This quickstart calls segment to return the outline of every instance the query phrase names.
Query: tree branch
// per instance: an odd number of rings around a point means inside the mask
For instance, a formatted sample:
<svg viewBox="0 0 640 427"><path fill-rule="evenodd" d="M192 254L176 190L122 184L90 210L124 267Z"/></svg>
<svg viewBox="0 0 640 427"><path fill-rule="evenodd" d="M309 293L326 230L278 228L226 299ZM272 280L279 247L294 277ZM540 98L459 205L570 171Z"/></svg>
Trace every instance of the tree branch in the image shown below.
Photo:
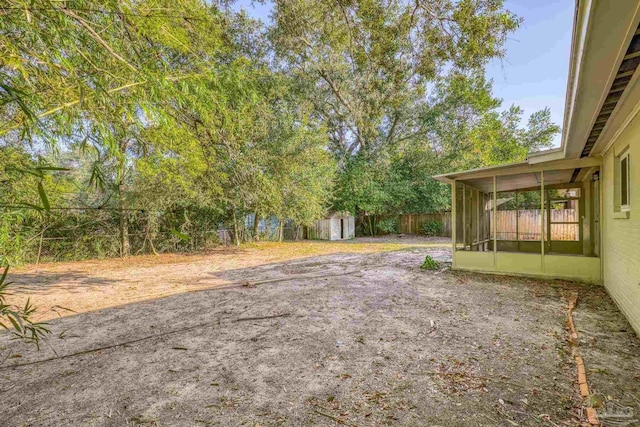
<svg viewBox="0 0 640 427"><path fill-rule="evenodd" d="M75 13L68 9L62 8L61 10L67 15L78 21L89 33L96 41L100 44L113 56L117 59L122 62L133 71L137 72L138 70L130 64L121 56L116 52L111 47L86 21Z"/></svg>

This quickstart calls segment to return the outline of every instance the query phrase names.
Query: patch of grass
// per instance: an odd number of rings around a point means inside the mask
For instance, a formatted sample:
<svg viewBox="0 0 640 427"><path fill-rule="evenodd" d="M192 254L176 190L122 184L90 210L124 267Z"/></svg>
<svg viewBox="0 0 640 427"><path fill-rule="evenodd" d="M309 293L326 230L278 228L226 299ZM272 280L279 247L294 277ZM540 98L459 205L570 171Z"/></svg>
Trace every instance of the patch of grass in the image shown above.
<svg viewBox="0 0 640 427"><path fill-rule="evenodd" d="M272 260L285 260L313 256L341 253L367 254L372 253L378 253L396 251L419 246L437 246L437 244L429 243L424 244L406 243L372 243L366 242L360 243L356 241L340 242L310 241L286 242L260 242L243 244L240 248L270 253L268 257Z"/></svg>
<svg viewBox="0 0 640 427"><path fill-rule="evenodd" d="M335 253L339 252L352 253L369 253L393 251L417 247L450 247L450 243L446 242L434 242L426 240L422 242L397 240L393 241L364 241L357 239L342 241L332 241L310 240L275 242L259 242L243 243L240 248L254 249L265 251L277 251L286 254L301 250L307 253Z"/></svg>
<svg viewBox="0 0 640 427"><path fill-rule="evenodd" d="M428 255L427 255L424 262L423 263L420 268L424 270L438 270L441 268L440 263Z"/></svg>

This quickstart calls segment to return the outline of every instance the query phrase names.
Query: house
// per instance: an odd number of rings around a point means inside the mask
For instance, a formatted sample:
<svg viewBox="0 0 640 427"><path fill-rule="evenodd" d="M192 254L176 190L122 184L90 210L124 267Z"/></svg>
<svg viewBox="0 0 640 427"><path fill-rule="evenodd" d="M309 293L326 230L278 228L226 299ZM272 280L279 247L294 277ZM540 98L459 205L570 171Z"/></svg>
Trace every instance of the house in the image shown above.
<svg viewBox="0 0 640 427"><path fill-rule="evenodd" d="M439 175L435 178L452 185L452 240L454 269L572 279L587 282L603 284L637 332L640 333L640 166L640 70L640 3L636 0L578 0L576 7L562 140L560 148L530 154L523 163ZM495 201L513 197L513 202L500 205Z"/></svg>
<svg viewBox="0 0 640 427"><path fill-rule="evenodd" d="M313 240L342 240L353 239L355 236L355 218L348 212L332 212L324 219L316 221L314 225L307 227L306 232L306 238Z"/></svg>

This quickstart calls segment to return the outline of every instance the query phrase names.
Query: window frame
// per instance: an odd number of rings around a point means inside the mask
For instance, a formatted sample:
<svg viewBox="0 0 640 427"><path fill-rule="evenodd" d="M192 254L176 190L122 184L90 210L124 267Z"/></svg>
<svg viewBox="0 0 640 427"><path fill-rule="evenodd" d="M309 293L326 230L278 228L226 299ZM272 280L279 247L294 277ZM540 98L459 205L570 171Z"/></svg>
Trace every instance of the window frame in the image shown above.
<svg viewBox="0 0 640 427"><path fill-rule="evenodd" d="M630 173L630 161L629 150L625 150L618 158L619 166L619 189L620 211L623 212L627 212L631 210L631 203L630 199L631 195L630 184L631 184ZM622 193L626 185L626 194ZM627 178L625 183L623 183L623 177ZM623 164L625 164L625 169L623 172ZM622 202L626 199L626 203Z"/></svg>

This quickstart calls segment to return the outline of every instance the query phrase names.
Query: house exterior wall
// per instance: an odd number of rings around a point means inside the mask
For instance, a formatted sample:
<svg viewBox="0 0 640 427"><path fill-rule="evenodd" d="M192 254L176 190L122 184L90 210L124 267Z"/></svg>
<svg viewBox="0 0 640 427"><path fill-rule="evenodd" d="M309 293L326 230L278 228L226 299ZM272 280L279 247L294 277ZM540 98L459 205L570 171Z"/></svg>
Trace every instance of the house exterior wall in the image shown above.
<svg viewBox="0 0 640 427"><path fill-rule="evenodd" d="M603 168L601 180L603 198L602 209L602 248L604 283L609 293L626 316L636 331L640 334L640 166L640 117L636 116L622 132L613 145L603 154ZM615 157L628 147L629 156L631 195L630 200L631 209L628 216L614 212L614 197L616 193L615 182Z"/></svg>

